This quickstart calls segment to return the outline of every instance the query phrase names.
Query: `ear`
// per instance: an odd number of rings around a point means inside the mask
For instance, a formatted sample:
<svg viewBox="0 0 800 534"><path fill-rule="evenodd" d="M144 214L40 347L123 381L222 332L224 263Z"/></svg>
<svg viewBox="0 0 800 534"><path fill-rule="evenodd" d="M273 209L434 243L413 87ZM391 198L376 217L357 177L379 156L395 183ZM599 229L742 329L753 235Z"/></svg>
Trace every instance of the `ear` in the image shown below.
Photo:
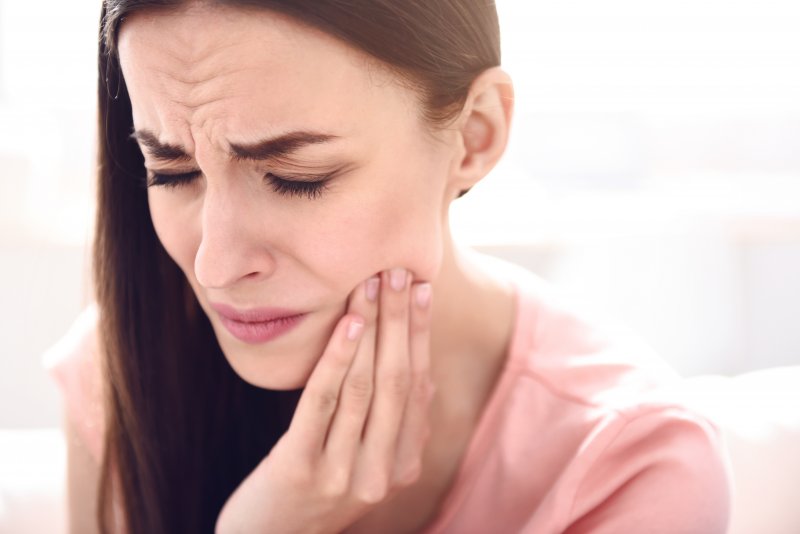
<svg viewBox="0 0 800 534"><path fill-rule="evenodd" d="M457 142L454 160L452 162L448 187L448 198L453 199L480 181L496 164L504 152L507 145L513 111L514 93L511 78L498 66L482 72L472 83L463 109L456 122L457 128Z"/></svg>

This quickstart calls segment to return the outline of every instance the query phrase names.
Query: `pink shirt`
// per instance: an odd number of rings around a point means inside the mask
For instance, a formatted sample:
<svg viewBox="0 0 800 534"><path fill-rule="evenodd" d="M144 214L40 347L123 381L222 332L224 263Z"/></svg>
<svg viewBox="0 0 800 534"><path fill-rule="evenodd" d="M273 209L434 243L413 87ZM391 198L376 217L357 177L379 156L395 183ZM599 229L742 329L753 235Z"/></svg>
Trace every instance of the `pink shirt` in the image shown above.
<svg viewBox="0 0 800 534"><path fill-rule="evenodd" d="M562 533L623 534L725 534L730 512L730 469L720 432L714 424L662 393L681 379L630 332L591 317L534 275L512 267L505 268L517 291L517 313L515 329L505 369L492 394L469 445L456 480L435 521L423 532L427 534L515 533L536 534ZM68 414L76 421L91 452L99 459L101 454L102 420L96 364L96 309L90 307L77 321L70 333L47 354L46 363L63 392Z"/></svg>

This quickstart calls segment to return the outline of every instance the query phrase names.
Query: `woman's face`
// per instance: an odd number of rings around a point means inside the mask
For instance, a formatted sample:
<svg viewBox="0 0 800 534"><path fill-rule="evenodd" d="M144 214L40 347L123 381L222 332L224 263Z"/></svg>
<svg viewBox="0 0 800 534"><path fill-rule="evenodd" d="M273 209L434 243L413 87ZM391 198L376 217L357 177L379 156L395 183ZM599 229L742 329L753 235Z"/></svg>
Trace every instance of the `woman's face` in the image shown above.
<svg viewBox="0 0 800 534"><path fill-rule="evenodd" d="M368 58L327 35L267 11L198 6L172 13L139 13L124 22L119 39L120 61L131 100L136 135L149 173L185 175L177 187L152 186L147 190L151 216L160 241L187 277L210 321L226 358L242 378L258 386L281 390L303 386L322 352L352 290L365 279L387 268L406 267L416 279L433 280L441 265L443 227L451 194L448 178L454 155L447 133L436 143L425 130L414 95ZM213 304L225 304L243 312L257 308L280 308L307 315L292 330L267 342L244 341L227 330ZM325 180L324 188L294 183ZM273 138L279 142L256 146Z"/></svg>

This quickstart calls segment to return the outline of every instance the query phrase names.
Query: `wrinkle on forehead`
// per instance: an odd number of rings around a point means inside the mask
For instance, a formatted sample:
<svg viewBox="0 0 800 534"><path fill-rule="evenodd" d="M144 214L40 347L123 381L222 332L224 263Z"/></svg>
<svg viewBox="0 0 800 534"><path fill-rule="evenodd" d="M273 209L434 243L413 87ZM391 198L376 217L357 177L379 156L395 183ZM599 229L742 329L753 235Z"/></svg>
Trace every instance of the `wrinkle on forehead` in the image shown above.
<svg viewBox="0 0 800 534"><path fill-rule="evenodd" d="M260 8L243 9L216 5L192 4L187 8L165 12L144 11L135 13L120 28L120 48L138 49L137 62L131 67L139 69L148 69L160 76L162 82L173 83L175 92L192 93L218 79L228 79L246 70L261 71L268 76L274 77L308 58L302 55L309 42L314 42L316 49L321 49L319 39L327 41L324 46L335 43L336 49L342 51L352 59L358 55L327 34L311 29L314 36L310 39L307 32L297 32L298 23L288 17ZM127 31L133 24L137 27L135 32ZM210 17L215 24L209 24Z"/></svg>
<svg viewBox="0 0 800 534"><path fill-rule="evenodd" d="M189 152L195 148L194 140L213 138L221 149L224 141L301 128L322 130L363 123L368 112L367 124L380 125L394 102L407 105L406 111L416 111L417 99L394 84L395 76L374 59L331 36L280 14L260 8L247 9L218 5L193 4L171 11L141 11L131 16L120 29L118 49L124 77L129 86L136 127L149 129L159 135L161 141L182 144Z"/></svg>
<svg viewBox="0 0 800 534"><path fill-rule="evenodd" d="M233 85L228 83L229 77L238 74L238 71L221 72L201 79L186 79L181 72L158 70L154 73L158 83L160 92L174 104L188 112L195 112L204 107L212 107L247 95L233 89Z"/></svg>
<svg viewBox="0 0 800 534"><path fill-rule="evenodd" d="M304 45L310 39L323 42L325 48L334 49L347 59L350 65L368 71L370 80L376 86L393 83L405 84L391 68L369 55L316 28L282 13L255 6L232 6L204 1L196 1L169 11L143 11L132 14L121 27L119 33L121 42L127 25L134 20L138 20L137 25L145 27L145 35L135 40L135 46L155 48L155 52L171 60L169 67L177 81L186 84L201 83L233 71L224 69L226 62L216 62L231 50L242 46L242 38L245 34L258 53L238 54L239 64L251 68L271 69L272 64L279 65L305 61ZM160 35L169 35L169 40L154 43L146 39L155 37L156 42ZM214 23L209 25L208 16L213 18Z"/></svg>
<svg viewBox="0 0 800 534"><path fill-rule="evenodd" d="M244 67L240 64L231 66L225 56L236 52L235 47L241 43L231 42L219 44L217 39L188 38L181 36L183 25L176 25L177 31L171 34L169 39L153 42L146 41L146 35L138 39L134 36L130 45L145 51L140 65L134 67L143 67L148 70L161 94L166 96L175 103L194 110L205 104L216 102L231 95L229 79L243 73L250 65ZM157 61L147 61L146 56L157 59Z"/></svg>
<svg viewBox="0 0 800 534"><path fill-rule="evenodd" d="M302 34L313 34L316 39L325 40L331 45L349 52L350 57L365 60L364 54L348 46L344 48L342 42L322 31L281 13L254 6L234 6L205 2L194 2L187 5L168 10L148 10L136 12L126 18L119 30L120 42L124 40L125 30L133 20L149 36L168 35L167 43L161 42L158 47L159 54L170 56L174 63L173 67L196 74L186 77L186 81L208 77L211 73L203 73L203 69L211 59L241 45L241 35L246 34L264 49L274 50L283 57L294 55L296 60L303 59L298 50L303 47L294 46L308 38ZM135 44L141 46L149 43L140 39ZM304 32L297 32L297 26L303 27ZM252 57L260 62L266 58ZM209 17L213 18L213 24L209 24Z"/></svg>
<svg viewBox="0 0 800 534"><path fill-rule="evenodd" d="M138 26L160 31L167 30L171 39L176 47L172 49L165 47L160 48L160 52L168 55L177 62L189 66L217 50L236 45L235 34L215 32L225 23L233 20L230 8L217 4L197 1L175 7L136 11L125 18L119 29L120 41L125 32L125 28L134 20ZM215 20L221 23L217 26L209 26L203 19L211 15ZM203 36L215 33L215 42L204 42Z"/></svg>

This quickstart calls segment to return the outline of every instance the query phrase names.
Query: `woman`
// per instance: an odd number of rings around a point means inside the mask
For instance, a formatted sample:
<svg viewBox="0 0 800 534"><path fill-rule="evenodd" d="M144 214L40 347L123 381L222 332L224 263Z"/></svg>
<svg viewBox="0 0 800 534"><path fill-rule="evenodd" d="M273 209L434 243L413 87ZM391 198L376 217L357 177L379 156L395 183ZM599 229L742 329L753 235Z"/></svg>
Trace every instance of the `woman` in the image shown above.
<svg viewBox="0 0 800 534"><path fill-rule="evenodd" d="M509 77L500 69L498 23L493 3L479 0L226 1L104 0L100 55L100 170L95 262L97 313L84 316L78 342L53 369L66 394L69 451L70 519L73 531L184 532L571 532L724 533L728 511L727 477L718 433L711 424L655 393L675 376L641 345L586 322L532 274L484 260L453 245L448 226L448 205L489 173L506 148L514 97Z"/></svg>

